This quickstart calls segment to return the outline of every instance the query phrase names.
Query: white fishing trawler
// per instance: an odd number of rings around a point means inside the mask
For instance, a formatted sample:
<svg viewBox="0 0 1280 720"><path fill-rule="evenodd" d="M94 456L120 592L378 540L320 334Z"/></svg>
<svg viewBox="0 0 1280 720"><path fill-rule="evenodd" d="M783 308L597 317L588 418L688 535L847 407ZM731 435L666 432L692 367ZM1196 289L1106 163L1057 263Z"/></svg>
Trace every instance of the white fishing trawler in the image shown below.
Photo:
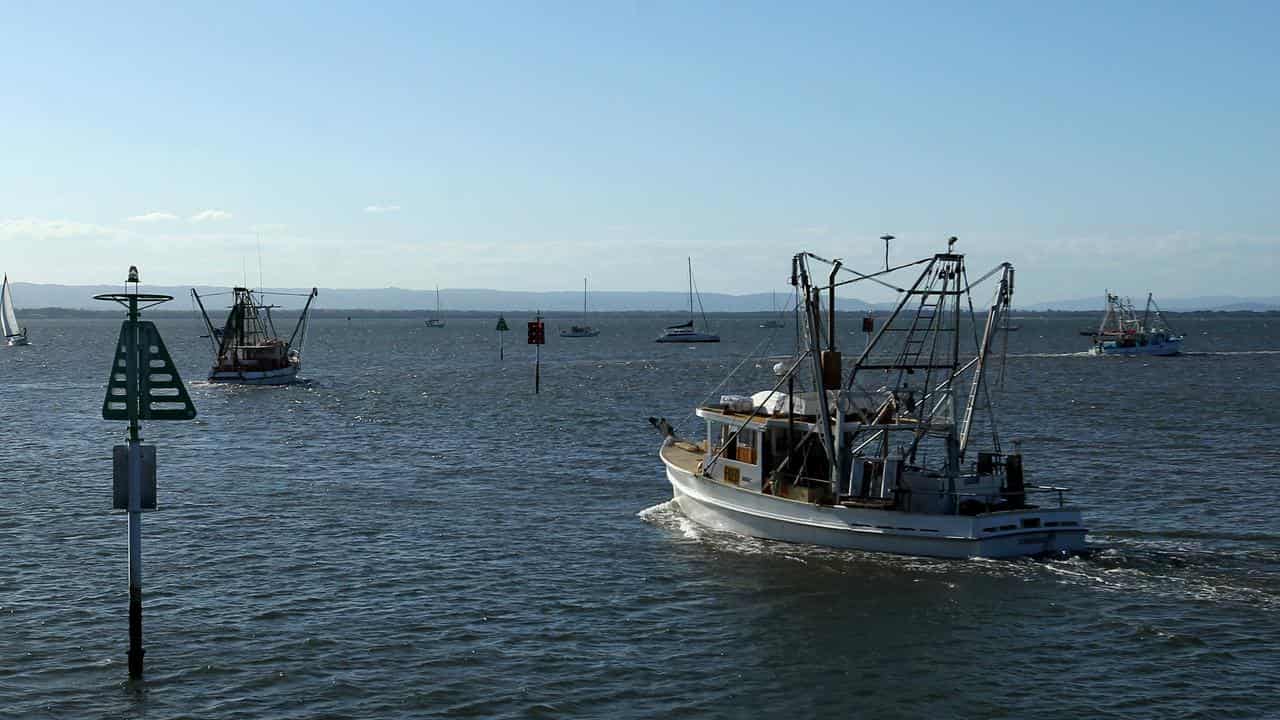
<svg viewBox="0 0 1280 720"><path fill-rule="evenodd" d="M762 538L879 552L952 558L1034 556L1084 550L1086 530L1079 509L1065 504L1066 487L1030 484L1016 441L1010 451L1002 445L995 421L988 364L1013 292L1014 269L1007 262L971 282L961 254L944 253L881 271L857 273L807 252L792 260L792 282L799 292L800 345L771 388L748 396L726 396L695 411L705 422L705 437L696 443L678 438L664 419L649 419L665 436L660 452L677 507L694 521L712 528ZM835 288L870 280L899 292L898 306L846 371L836 346ZM970 290L991 277L999 279L984 323L974 316ZM907 288L892 284L894 272L919 267L919 276ZM810 273L815 262L832 266L825 285ZM979 451L975 442L980 426L991 443ZM822 291L829 297L824 313Z"/></svg>
<svg viewBox="0 0 1280 720"><path fill-rule="evenodd" d="M696 292L694 286L691 265L691 258L688 258L689 321L666 327L656 341L660 343L717 343L721 341L719 335L709 332L696 331L694 324L694 299ZM709 326L704 312L702 312L703 327ZM700 293L698 297L699 310L701 311Z"/></svg>
<svg viewBox="0 0 1280 720"><path fill-rule="evenodd" d="M236 287L231 291L233 302L222 329L215 328L204 307L201 296L193 288L192 295L202 314L214 351L214 363L208 377L210 382L255 385L280 385L294 382L302 364L302 355L312 302L317 295L316 288L305 294L252 291L243 287ZM288 339L282 338L276 331L271 313L276 306L262 303L257 296L266 294L306 297L306 302Z"/></svg>
<svg viewBox="0 0 1280 720"><path fill-rule="evenodd" d="M27 329L19 325L15 312L11 289L6 274L0 287L0 336L3 336L7 346L13 347L20 346L25 346L29 344Z"/></svg>
<svg viewBox="0 0 1280 720"><path fill-rule="evenodd" d="M588 295L587 286L587 279L584 277L583 288L583 320L581 325L572 325L567 329L562 329L559 333L561 337L568 338L589 338L598 336L601 332L594 328L587 323L588 312L587 299Z"/></svg>
<svg viewBox="0 0 1280 720"><path fill-rule="evenodd" d="M1140 355L1163 356L1178 355L1185 335L1174 333L1149 292L1144 313L1139 317L1131 300L1127 298L1122 300L1118 295L1107 292L1105 314L1096 332L1092 334L1093 343L1089 351L1092 355L1136 356Z"/></svg>

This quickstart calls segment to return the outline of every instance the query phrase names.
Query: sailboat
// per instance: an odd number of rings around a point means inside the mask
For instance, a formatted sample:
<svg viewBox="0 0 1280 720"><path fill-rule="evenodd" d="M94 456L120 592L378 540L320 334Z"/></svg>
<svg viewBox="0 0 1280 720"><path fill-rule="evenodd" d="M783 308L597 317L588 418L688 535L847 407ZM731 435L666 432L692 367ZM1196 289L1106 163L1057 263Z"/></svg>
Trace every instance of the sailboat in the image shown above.
<svg viewBox="0 0 1280 720"><path fill-rule="evenodd" d="M15 313L11 289L6 274L0 287L0 335L3 335L7 345L11 347L29 345L27 329L19 325Z"/></svg>
<svg viewBox="0 0 1280 720"><path fill-rule="evenodd" d="M435 290L436 296L436 306L434 315L425 321L426 326L430 328L445 328L445 323L441 316L440 299L440 295L438 285L437 285Z"/></svg>
<svg viewBox="0 0 1280 720"><path fill-rule="evenodd" d="M1066 487L1031 485L1018 441L1003 447L998 432L987 365L1004 354L991 351L1011 306L1014 270L1007 262L971 283L963 258L948 245L947 251L885 271L872 270L841 279L842 264L803 251L792 258L792 278L803 304L795 354L769 389L750 395L729 395L695 409L706 425L697 442L679 438L665 419L649 419L665 438L659 451L677 508L696 523L719 530L768 539L897 554L954 558L1059 555L1084 550L1086 531L1080 510L1065 503ZM836 347L835 287L919 267L917 279L900 283L898 305L848 369ZM985 322L972 311L971 288L993 277L998 278ZM831 267L827 281L813 273L819 263ZM978 427L989 442L977 447Z"/></svg>
<svg viewBox="0 0 1280 720"><path fill-rule="evenodd" d="M595 337L599 335L599 331L587 324L587 279L584 277L583 306L583 321L581 325L573 325L569 328L560 330L560 336L566 338L584 338Z"/></svg>
<svg viewBox="0 0 1280 720"><path fill-rule="evenodd" d="M781 314L778 309L776 303L776 293L771 291L771 297L772 317L760 323L758 328L765 329L776 329L785 327L785 323L781 318Z"/></svg>
<svg viewBox="0 0 1280 720"><path fill-rule="evenodd" d="M1091 355L1109 355L1132 356L1140 355L1169 356L1179 354L1184 336L1173 332L1149 293L1144 314L1139 318L1130 299L1123 299L1107 291L1106 296L1106 311L1097 331L1092 334L1093 343L1089 351Z"/></svg>
<svg viewBox="0 0 1280 720"><path fill-rule="evenodd" d="M693 311L694 291L691 264L691 258L687 258L688 267L689 299L689 318L687 322L666 327L656 341L660 343L703 343L720 342L720 336L707 332L699 332L694 329L694 315ZM707 325L705 314L703 312L703 324ZM701 311L701 304L699 295L699 307Z"/></svg>
<svg viewBox="0 0 1280 720"><path fill-rule="evenodd" d="M311 304L318 293L315 288L305 295L290 293L266 293L236 286L232 291L233 303L224 325L220 330L213 325L204 307L201 296L192 288L192 295L202 314L214 351L214 363L208 376L209 382L254 385L281 385L293 382L300 370ZM287 340L278 335L271 314L274 305L264 304L258 296L267 295L294 295L307 298L294 329Z"/></svg>

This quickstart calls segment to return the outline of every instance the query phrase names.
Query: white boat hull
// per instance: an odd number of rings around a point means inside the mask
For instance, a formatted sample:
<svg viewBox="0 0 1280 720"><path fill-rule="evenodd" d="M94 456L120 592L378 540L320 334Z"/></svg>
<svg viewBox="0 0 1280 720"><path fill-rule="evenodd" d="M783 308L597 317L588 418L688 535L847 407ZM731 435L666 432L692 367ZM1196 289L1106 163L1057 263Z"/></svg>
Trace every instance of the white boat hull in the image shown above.
<svg viewBox="0 0 1280 720"><path fill-rule="evenodd" d="M1094 345L1089 351L1091 355L1100 356L1170 356L1180 354L1182 342L1181 338L1167 340L1158 344L1138 345L1131 347L1109 346L1101 344Z"/></svg>
<svg viewBox="0 0 1280 720"><path fill-rule="evenodd" d="M267 371L212 371L208 378L209 382L214 383L243 384L248 385L282 385L294 382L301 366L291 365L290 367Z"/></svg>
<svg viewBox="0 0 1280 720"><path fill-rule="evenodd" d="M949 558L1001 558L1060 554L1085 550L1085 532L1079 511L1073 508L1039 508L997 512L973 516L927 514L837 506L822 506L753 492L698 476L663 459L679 510L695 522L710 528L759 538L884 553ZM1040 527L1023 527L1034 523Z"/></svg>
<svg viewBox="0 0 1280 720"><path fill-rule="evenodd" d="M10 347L25 346L29 345L29 341L25 335L19 335L17 336L12 336L7 338L7 345Z"/></svg>

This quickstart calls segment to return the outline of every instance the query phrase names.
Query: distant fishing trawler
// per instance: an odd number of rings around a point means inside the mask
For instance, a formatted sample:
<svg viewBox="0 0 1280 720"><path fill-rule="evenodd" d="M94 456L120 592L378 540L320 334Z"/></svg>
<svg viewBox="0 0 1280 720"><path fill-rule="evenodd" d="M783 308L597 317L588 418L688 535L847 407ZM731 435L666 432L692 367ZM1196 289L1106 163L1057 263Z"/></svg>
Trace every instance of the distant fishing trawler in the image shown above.
<svg viewBox="0 0 1280 720"><path fill-rule="evenodd" d="M843 264L803 252L792 259L792 279L801 300L797 349L772 388L749 396L727 396L695 410L706 423L704 439L696 443L679 439L665 419L650 418L665 438L659 453L678 508L696 522L713 528L761 538L890 553L958 558L1042 555L1083 550L1086 532L1079 510L1064 503L1065 487L1029 485L1016 441L1011 452L1001 446L986 372L995 336L1003 331L1013 292L1013 267L1006 262L972 282L961 255L953 252L949 251L900 266L838 279ZM902 300L846 373L836 346L835 288L870 279L898 290ZM970 289L994 275L999 280L984 324L974 317ZM924 265L910 290L883 282L881 275ZM980 424L990 438L989 448L978 451L970 446ZM813 262L832 266L827 284L810 274ZM976 328L972 349L961 346L965 327ZM1046 493L1057 502L1032 505L1033 493ZM824 318L823 295L829 296Z"/></svg>
<svg viewBox="0 0 1280 720"><path fill-rule="evenodd" d="M24 346L29 344L27 329L19 325L15 312L11 289L6 274L0 287L0 333L9 347Z"/></svg>
<svg viewBox="0 0 1280 720"><path fill-rule="evenodd" d="M1141 355L1166 356L1179 355L1184 336L1173 332L1149 293L1144 313L1139 317L1131 301L1127 298L1123 300L1117 295L1106 292L1106 311L1097 331L1093 335L1093 344L1089 351L1093 355L1137 356Z"/></svg>
<svg viewBox="0 0 1280 720"><path fill-rule="evenodd" d="M308 298L290 337L285 341L276 332L270 310L278 306L263 304L249 288L237 287L232 289L233 303L222 329L215 328L206 312L200 295L193 288L192 295L202 314L215 353L214 364L208 376L209 382L255 385L279 385L294 382L301 366L310 308L318 291L314 288L305 295L290 293L264 293L258 290L257 295L293 295Z"/></svg>

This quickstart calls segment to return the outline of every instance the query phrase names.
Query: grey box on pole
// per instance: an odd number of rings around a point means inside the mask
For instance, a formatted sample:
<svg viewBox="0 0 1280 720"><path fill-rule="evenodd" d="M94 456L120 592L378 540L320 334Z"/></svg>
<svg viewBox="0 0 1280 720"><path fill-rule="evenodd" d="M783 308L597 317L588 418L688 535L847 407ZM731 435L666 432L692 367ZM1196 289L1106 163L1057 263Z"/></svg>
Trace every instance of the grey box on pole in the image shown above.
<svg viewBox="0 0 1280 720"><path fill-rule="evenodd" d="M129 510L129 445L115 445L113 449L113 510ZM156 447L152 445L140 445L140 454L142 463L141 484L141 499L140 506L142 510L155 510L157 506L156 499Z"/></svg>

